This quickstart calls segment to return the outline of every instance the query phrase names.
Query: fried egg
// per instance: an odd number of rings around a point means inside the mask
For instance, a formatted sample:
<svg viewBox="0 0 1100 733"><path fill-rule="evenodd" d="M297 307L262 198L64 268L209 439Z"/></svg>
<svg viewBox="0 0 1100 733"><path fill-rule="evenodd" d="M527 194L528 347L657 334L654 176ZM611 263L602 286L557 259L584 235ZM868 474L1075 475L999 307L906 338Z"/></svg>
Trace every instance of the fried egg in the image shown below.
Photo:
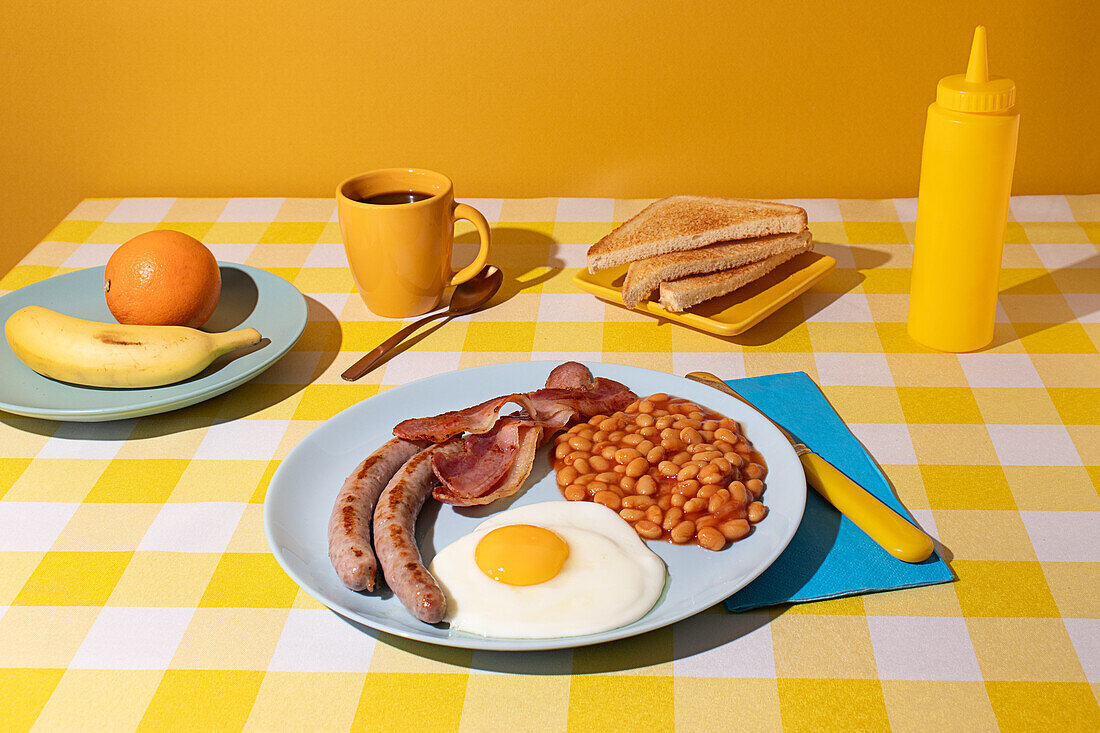
<svg viewBox="0 0 1100 733"><path fill-rule="evenodd" d="M484 636L520 638L546 638L592 634L627 625L647 614L662 594L667 573L664 564L614 511L591 502L547 502L509 509L486 520L472 532L443 548L429 565L446 598L451 629Z"/></svg>

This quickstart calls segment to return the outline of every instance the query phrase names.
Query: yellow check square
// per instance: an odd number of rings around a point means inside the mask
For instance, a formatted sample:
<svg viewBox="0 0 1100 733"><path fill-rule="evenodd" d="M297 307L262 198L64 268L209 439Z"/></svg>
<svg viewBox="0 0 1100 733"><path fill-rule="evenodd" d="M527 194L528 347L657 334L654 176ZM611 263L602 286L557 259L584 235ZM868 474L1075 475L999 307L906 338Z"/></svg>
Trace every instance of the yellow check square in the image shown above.
<svg viewBox="0 0 1100 733"><path fill-rule="evenodd" d="M861 284L863 292L870 294L908 294L911 275L909 269L891 268L875 268L860 271L864 278Z"/></svg>
<svg viewBox="0 0 1100 733"><path fill-rule="evenodd" d="M54 691L64 672L64 669L0 669L0 686L8 700L3 721L8 730L30 730L38 717L40 712ZM19 704L10 704L16 700Z"/></svg>
<svg viewBox="0 0 1100 733"><path fill-rule="evenodd" d="M398 730L458 730L466 690L468 675L443 673L428 675L400 673L372 673L367 674L352 729L385 731Z"/></svg>
<svg viewBox="0 0 1100 733"><path fill-rule="evenodd" d="M1045 579L1041 567L1038 562L1014 561L956 560L951 565L960 578L955 587L963 613L968 617L1058 617L1059 613Z"/></svg>
<svg viewBox="0 0 1100 733"><path fill-rule="evenodd" d="M1028 424L1043 425L1056 424L1062 421L1047 391L1041 388L973 388L973 395L986 424L1004 424L1017 425Z"/></svg>
<svg viewBox="0 0 1100 733"><path fill-rule="evenodd" d="M1014 328L1020 336L1020 341L1029 353L1052 354L1095 354L1098 350L1082 326L1077 323L1045 324L1037 323L1014 323Z"/></svg>
<svg viewBox="0 0 1100 733"><path fill-rule="evenodd" d="M623 720L629 720L632 730L656 731L672 731L674 724L674 679L669 676L594 675L573 677L570 685L568 727L569 733L615 730ZM643 706L636 703L640 700L647 701Z"/></svg>
<svg viewBox="0 0 1100 733"><path fill-rule="evenodd" d="M909 240L901 223L885 221L866 222L856 221L845 221L844 225L849 243L854 245L865 244L908 244Z"/></svg>
<svg viewBox="0 0 1100 733"><path fill-rule="evenodd" d="M838 386L821 386L822 391L838 414L850 423L903 423L904 419L896 390L890 387Z"/></svg>
<svg viewBox="0 0 1100 733"><path fill-rule="evenodd" d="M165 230L172 230L182 232L202 242L213 225L213 222L164 221L155 225L152 229Z"/></svg>
<svg viewBox="0 0 1100 733"><path fill-rule="evenodd" d="M1004 471L999 465L928 465L919 466L930 507L935 510L1016 510L1017 506Z"/></svg>
<svg viewBox="0 0 1100 733"><path fill-rule="evenodd" d="M43 241L55 241L77 243L83 243L99 226L100 222L84 220L63 220L49 232Z"/></svg>
<svg viewBox="0 0 1100 733"><path fill-rule="evenodd" d="M92 721L104 730L132 730L137 727L163 675L163 670L114 670L68 669L60 680L35 723L37 729L72 731L87 729Z"/></svg>
<svg viewBox="0 0 1100 733"><path fill-rule="evenodd" d="M906 421L911 424L982 424L983 420L970 388L952 387L897 387L897 392Z"/></svg>
<svg viewBox="0 0 1100 733"><path fill-rule="evenodd" d="M173 670L166 670L137 730L150 732L179 729L182 723L192 730L241 730L246 722L264 676L263 671L207 670ZM185 717L181 720L181 711L185 711Z"/></svg>
<svg viewBox="0 0 1100 733"><path fill-rule="evenodd" d="M807 327L813 350L819 352L850 353L854 352L871 353L881 353L883 348L874 324L866 323L828 323L810 322Z"/></svg>
<svg viewBox="0 0 1100 733"><path fill-rule="evenodd" d="M325 672L279 672L267 671L248 718L248 725L258 730L289 730L304 731L314 729L319 723L319 711L323 711L323 726L333 730L350 730L364 684L366 674Z"/></svg>
<svg viewBox="0 0 1100 733"><path fill-rule="evenodd" d="M190 462L184 459L121 459L117 458L111 461L95 483L85 499L86 502L162 503L169 497Z"/></svg>
<svg viewBox="0 0 1100 733"><path fill-rule="evenodd" d="M51 551L45 555L14 601L12 605L33 606L102 606L111 594L128 563L133 552L67 552Z"/></svg>
<svg viewBox="0 0 1100 733"><path fill-rule="evenodd" d="M890 728L881 684L875 679L816 679L778 678L777 682L784 730L807 731L824 731L837 729L838 721L843 721L843 727L848 730L884 731Z"/></svg>
<svg viewBox="0 0 1100 733"><path fill-rule="evenodd" d="M882 680L884 698L893 730L932 731L939 733L971 733L978 730L996 730L997 723L983 683L979 681L966 681Z"/></svg>
<svg viewBox="0 0 1100 733"><path fill-rule="evenodd" d="M1086 682L1086 677L1064 623L1058 618L968 618L967 626L984 680L1008 681L1029 680L1048 682Z"/></svg>
<svg viewBox="0 0 1100 733"><path fill-rule="evenodd" d="M987 681L986 686L988 695L997 718L998 727L1005 733L1031 733L1035 731L1100 731L1100 713L1094 692L1087 683L1068 683L1001 681Z"/></svg>
<svg viewBox="0 0 1100 733"><path fill-rule="evenodd" d="M15 290L44 280L59 272L59 268L54 266L32 265L20 265L15 267L0 279L0 290Z"/></svg>
<svg viewBox="0 0 1100 733"><path fill-rule="evenodd" d="M243 608L290 608L297 592L297 587L281 569L272 555L265 553L234 553L226 552L222 556L200 602L200 607Z"/></svg>
<svg viewBox="0 0 1100 733"><path fill-rule="evenodd" d="M469 322L462 351L510 351L531 352L534 343L535 333L535 322L481 322Z"/></svg>

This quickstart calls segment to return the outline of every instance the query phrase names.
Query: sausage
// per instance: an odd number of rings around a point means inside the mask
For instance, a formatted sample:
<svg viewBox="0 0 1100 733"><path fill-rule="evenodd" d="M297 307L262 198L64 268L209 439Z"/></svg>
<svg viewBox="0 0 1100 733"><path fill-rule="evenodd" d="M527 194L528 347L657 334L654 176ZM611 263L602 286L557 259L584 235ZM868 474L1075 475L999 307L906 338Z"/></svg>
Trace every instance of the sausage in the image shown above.
<svg viewBox="0 0 1100 733"><path fill-rule="evenodd" d="M358 465L345 481L338 495L331 514L328 532L330 560L342 582L349 588L356 591L374 591L377 568L376 559L371 547L370 530L375 507L379 496L391 478L404 463L423 449L428 444L395 438L383 445Z"/></svg>
<svg viewBox="0 0 1100 733"><path fill-rule="evenodd" d="M437 482L432 471L431 459L435 446L418 453L406 462L386 486L375 510L373 526L375 548L386 582L395 595L416 618L427 623L439 623L446 613L446 601L439 585L424 565L416 541L414 532L417 516Z"/></svg>

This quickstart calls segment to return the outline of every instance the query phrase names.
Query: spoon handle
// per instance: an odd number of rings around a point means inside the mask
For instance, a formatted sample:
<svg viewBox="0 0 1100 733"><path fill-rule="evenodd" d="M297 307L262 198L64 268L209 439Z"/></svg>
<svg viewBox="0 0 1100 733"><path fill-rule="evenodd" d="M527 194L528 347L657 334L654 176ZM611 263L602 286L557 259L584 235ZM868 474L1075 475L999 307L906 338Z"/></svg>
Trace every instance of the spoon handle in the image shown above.
<svg viewBox="0 0 1100 733"><path fill-rule="evenodd" d="M340 375L346 381L355 381L371 371L379 360L421 326L430 321L444 316L459 315L455 311L443 310L432 314L428 315L410 324L399 331L357 361Z"/></svg>

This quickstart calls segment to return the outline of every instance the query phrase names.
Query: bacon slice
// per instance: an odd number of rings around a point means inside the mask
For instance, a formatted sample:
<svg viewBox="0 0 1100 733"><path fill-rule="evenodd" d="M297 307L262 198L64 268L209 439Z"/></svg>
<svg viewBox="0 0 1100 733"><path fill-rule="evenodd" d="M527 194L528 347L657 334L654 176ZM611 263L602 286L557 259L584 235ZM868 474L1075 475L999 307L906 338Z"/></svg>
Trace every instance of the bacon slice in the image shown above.
<svg viewBox="0 0 1100 733"><path fill-rule="evenodd" d="M445 476L444 485L436 491L436 499L447 501L441 496L475 497L487 487L493 487L508 472L515 460L521 441L521 435L532 427L532 422L515 416L501 417L491 431L478 435L472 435L463 440L457 438L447 444L449 449L437 451L433 457L432 466L437 476Z"/></svg>
<svg viewBox="0 0 1100 733"><path fill-rule="evenodd" d="M468 446L457 439L444 447L455 446L446 451L437 452L433 458L433 469L442 484L432 491L434 498L444 503L461 506L484 505L501 498L513 495L520 489L532 469L536 452L544 431L542 427L517 420L510 425L515 426L515 438L510 455L495 453L490 460L484 456L468 473L452 472L445 465L451 460L462 461L467 455ZM484 441L486 435L479 435L466 439L479 443ZM496 482L485 477L504 471Z"/></svg>
<svg viewBox="0 0 1100 733"><path fill-rule="evenodd" d="M430 417L406 420L395 427L394 434L407 440L429 440L442 446L433 454L432 469L442 484L432 494L441 502L464 506L485 504L517 492L532 470L535 454L541 441L577 418L623 409L638 398L627 387L613 380L593 377L587 367L576 362L566 362L549 373L544 389L494 398L475 406ZM520 405L521 411L503 417L499 414L507 404ZM456 436L469 433L464 439Z"/></svg>
<svg viewBox="0 0 1100 733"><path fill-rule="evenodd" d="M480 434L489 432L496 423L502 409L510 403L518 404L528 418L553 427L562 427L579 415L590 415L615 412L629 405L638 398L627 387L613 380L598 377L586 388L576 389L548 388L526 393L516 393L491 399L472 407L428 417L405 420L394 428L394 435L407 440L428 440L435 443L441 443L464 432Z"/></svg>

